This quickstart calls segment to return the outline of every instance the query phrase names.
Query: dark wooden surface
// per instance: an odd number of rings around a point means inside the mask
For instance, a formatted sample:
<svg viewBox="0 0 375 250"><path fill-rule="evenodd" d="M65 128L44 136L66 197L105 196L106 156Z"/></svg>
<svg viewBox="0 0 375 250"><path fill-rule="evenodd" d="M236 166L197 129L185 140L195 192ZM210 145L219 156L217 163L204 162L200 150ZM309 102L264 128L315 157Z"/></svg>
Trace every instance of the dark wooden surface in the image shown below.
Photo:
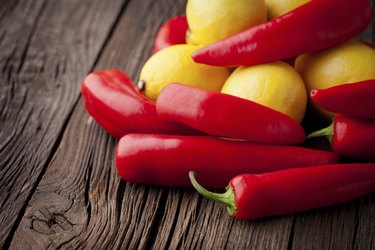
<svg viewBox="0 0 375 250"><path fill-rule="evenodd" d="M184 13L186 2L182 0L28 0L0 0L0 215L0 248L25 249L63 248L114 249L154 248L258 249L375 249L375 194L341 205L292 215L246 222L238 221L228 216L224 208L199 196L192 190L144 186L126 183L117 176L113 159L116 140L107 135L86 113L79 92L82 79L90 71L111 68L119 68L136 80L142 66L149 56L154 35L161 23L174 15ZM362 37L366 40L375 43L374 21Z"/></svg>

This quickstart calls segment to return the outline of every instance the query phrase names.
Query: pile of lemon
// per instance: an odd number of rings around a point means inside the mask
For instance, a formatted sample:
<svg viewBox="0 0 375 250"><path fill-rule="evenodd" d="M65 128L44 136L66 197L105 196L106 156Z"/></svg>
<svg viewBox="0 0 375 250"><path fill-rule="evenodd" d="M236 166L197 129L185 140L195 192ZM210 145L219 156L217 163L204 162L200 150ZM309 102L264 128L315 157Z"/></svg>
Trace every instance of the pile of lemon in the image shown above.
<svg viewBox="0 0 375 250"><path fill-rule="evenodd" d="M293 63L280 61L276 62L232 69L195 63L191 58L191 53L204 46L223 39L271 19L275 18L308 2L308 0L239 0L235 2L226 0L188 0L186 12L189 28L187 39L187 44L171 46L156 53L146 62L141 72L140 79L146 83L144 91L145 95L154 101L163 88L169 83L177 82L192 86L233 95L253 101L279 111L289 116L298 122L302 121L307 106L308 94L311 89L322 89L346 83L350 83L375 78L375 49L359 41L354 40L319 52L301 55L295 59ZM325 118L332 118L334 115L316 107L312 107Z"/></svg>

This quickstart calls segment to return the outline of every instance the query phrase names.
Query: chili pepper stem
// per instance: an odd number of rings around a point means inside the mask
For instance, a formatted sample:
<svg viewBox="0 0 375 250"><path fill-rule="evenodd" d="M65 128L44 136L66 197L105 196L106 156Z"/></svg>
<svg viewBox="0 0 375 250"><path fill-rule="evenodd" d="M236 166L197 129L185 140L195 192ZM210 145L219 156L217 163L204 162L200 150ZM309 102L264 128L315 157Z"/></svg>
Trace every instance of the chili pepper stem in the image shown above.
<svg viewBox="0 0 375 250"><path fill-rule="evenodd" d="M227 206L227 210L230 215L233 215L236 210L235 198L233 189L229 186L227 186L226 191L225 193L216 193L209 191L200 185L195 178L196 174L193 170L189 172L189 177L192 184L195 189L203 196L207 198L218 202L223 204Z"/></svg>
<svg viewBox="0 0 375 250"><path fill-rule="evenodd" d="M332 140L334 133L334 122L332 122L329 126L320 130L316 131L312 133L307 136L307 139L318 137L325 136L332 145Z"/></svg>

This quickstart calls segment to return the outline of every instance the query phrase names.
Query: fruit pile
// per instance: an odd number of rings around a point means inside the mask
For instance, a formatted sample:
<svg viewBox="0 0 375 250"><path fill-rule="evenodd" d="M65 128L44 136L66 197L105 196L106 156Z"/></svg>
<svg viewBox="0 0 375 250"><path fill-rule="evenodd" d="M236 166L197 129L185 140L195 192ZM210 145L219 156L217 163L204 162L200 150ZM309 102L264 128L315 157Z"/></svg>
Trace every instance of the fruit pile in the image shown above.
<svg viewBox="0 0 375 250"><path fill-rule="evenodd" d="M341 203L369 194L375 190L375 48L370 44L354 39L370 24L372 11L368 0L282 0L214 0L188 0L185 16L172 18L160 28L155 40L152 55L142 68L137 87L125 73L118 70L106 70L89 74L83 82L81 90L87 111L109 134L120 139L116 151L116 162L119 175L126 181L143 184L177 187L194 187L203 195L226 205L230 214L240 219L254 219L259 217L281 215ZM334 120L329 127L314 132L307 136L301 124L307 109L316 113L315 124L323 125L328 120ZM318 136L326 136L331 143L332 151L308 148L304 142ZM223 188L229 183L224 194L213 193L202 187Z"/></svg>

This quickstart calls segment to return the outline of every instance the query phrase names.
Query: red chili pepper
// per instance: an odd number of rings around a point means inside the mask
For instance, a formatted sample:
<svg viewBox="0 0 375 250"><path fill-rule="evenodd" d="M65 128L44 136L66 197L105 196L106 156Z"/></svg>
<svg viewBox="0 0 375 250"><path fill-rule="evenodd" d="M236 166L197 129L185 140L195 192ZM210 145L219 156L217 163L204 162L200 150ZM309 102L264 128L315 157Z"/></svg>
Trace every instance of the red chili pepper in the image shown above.
<svg viewBox="0 0 375 250"><path fill-rule="evenodd" d="M311 97L314 102L323 108L329 111L341 114L348 116L360 118L375 119L375 79L368 80L354 83L346 84L341 85L325 89L319 90L312 90L310 94Z"/></svg>
<svg viewBox="0 0 375 250"><path fill-rule="evenodd" d="M287 169L265 174L243 174L232 179L223 194L213 193L203 188L195 179L193 171L189 173L193 186L204 196L227 206L228 213L242 220L250 220L263 217L283 215L342 203L359 198L368 194L375 190L375 164L337 164L333 165L315 166L303 168Z"/></svg>
<svg viewBox="0 0 375 250"><path fill-rule="evenodd" d="M361 42L371 48L375 49L375 46L371 43L366 41L360 40Z"/></svg>
<svg viewBox="0 0 375 250"><path fill-rule="evenodd" d="M104 70L106 71L95 72L88 75L82 83L81 91L85 104L87 110L92 117L110 134L115 137L119 138L128 133L135 132L139 133L196 134L199 132L183 125L167 121L159 117L156 112L156 108L154 103L145 97L136 89L131 80L127 75L118 70Z"/></svg>
<svg viewBox="0 0 375 250"><path fill-rule="evenodd" d="M303 129L299 124L289 117L279 112L251 101L229 95L204 90L180 84L173 83L168 85L158 96L156 104L158 114L162 117L171 120L177 121L207 133L214 135L247 140L254 142L277 144L301 144L305 138L305 134Z"/></svg>
<svg viewBox="0 0 375 250"><path fill-rule="evenodd" d="M311 52L333 46L348 40L359 34L367 27L371 20L372 11L368 0L313 0L277 18L265 23L253 27L240 33L215 43L193 53L193 59L198 63L221 66L251 65L270 62L293 57L304 53Z"/></svg>
<svg viewBox="0 0 375 250"><path fill-rule="evenodd" d="M375 121L371 120L359 119L351 118L341 115L336 115L332 124L328 127L310 134L307 138L310 138L322 136L326 136L332 144L332 148L334 152L343 157L369 161L375 161Z"/></svg>
<svg viewBox="0 0 375 250"><path fill-rule="evenodd" d="M186 33L188 29L188 25L187 21L186 16L178 16L169 20L164 24L161 26L156 36L155 40L152 54L153 54L164 48L177 44L185 44L186 42Z"/></svg>
<svg viewBox="0 0 375 250"><path fill-rule="evenodd" d="M138 134L130 134L121 138L118 144L116 152L116 162L119 175L127 181L136 183L180 187L191 186L188 176L190 170L196 171L202 178L202 183L212 188L224 188L231 178L241 173L263 173L293 167L303 167L315 165L338 163L338 159L335 153L299 147L257 144L241 141L235 141L206 136L149 135Z"/></svg>

